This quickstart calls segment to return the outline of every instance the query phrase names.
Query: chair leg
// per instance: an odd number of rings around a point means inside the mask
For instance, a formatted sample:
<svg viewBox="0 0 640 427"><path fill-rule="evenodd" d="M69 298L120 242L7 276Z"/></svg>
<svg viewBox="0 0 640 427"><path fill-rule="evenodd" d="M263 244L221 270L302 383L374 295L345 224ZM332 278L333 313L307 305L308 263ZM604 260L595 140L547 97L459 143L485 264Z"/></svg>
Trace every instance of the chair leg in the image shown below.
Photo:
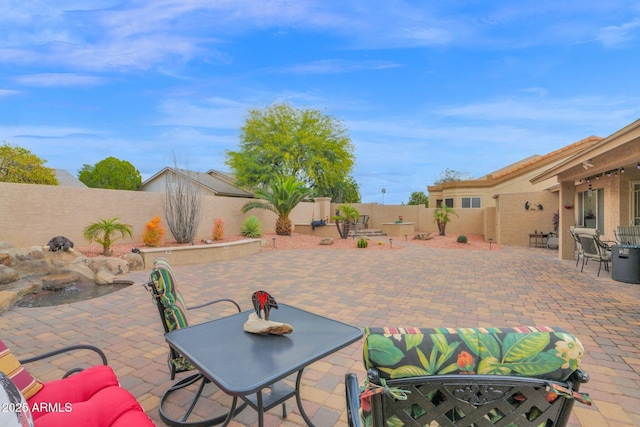
<svg viewBox="0 0 640 427"><path fill-rule="evenodd" d="M585 258L583 255L583 260L581 270L582 273L584 268L585 262Z"/></svg>
<svg viewBox="0 0 640 427"><path fill-rule="evenodd" d="M174 427L207 427L223 423L227 420L229 413L203 420L195 421L187 421L201 395L205 385L210 382L201 374L194 374L177 382L164 393L161 398L158 407L160 418L167 426ZM164 409L164 404L168 397L174 392L194 384L199 381L201 381L192 401L189 406L188 410L184 414L179 420L168 415ZM234 404L231 409L233 416L237 415L247 407L246 402L236 408L234 400Z"/></svg>
<svg viewBox="0 0 640 427"><path fill-rule="evenodd" d="M286 404L287 403L283 403L282 406L282 417L283 419L287 417Z"/></svg>

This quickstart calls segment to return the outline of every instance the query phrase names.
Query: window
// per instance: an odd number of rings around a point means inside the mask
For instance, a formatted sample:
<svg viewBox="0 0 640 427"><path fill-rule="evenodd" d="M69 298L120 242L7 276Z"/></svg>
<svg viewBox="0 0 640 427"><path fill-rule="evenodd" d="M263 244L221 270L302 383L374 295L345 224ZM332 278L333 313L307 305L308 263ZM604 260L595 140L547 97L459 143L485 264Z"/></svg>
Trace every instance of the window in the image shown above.
<svg viewBox="0 0 640 427"><path fill-rule="evenodd" d="M640 225L640 182L631 182L632 212L632 220L633 225Z"/></svg>
<svg viewBox="0 0 640 427"><path fill-rule="evenodd" d="M450 207L448 208L453 208L454 206L454 199L452 198L445 198L444 203L445 201L445 206Z"/></svg>
<svg viewBox="0 0 640 427"><path fill-rule="evenodd" d="M578 207L579 223L584 225L584 227L598 229L602 234L604 231L604 191L603 187L598 189L591 189L578 194Z"/></svg>
<svg viewBox="0 0 640 427"><path fill-rule="evenodd" d="M464 208L480 208L481 206L481 198L479 197L462 197L461 202L461 207Z"/></svg>

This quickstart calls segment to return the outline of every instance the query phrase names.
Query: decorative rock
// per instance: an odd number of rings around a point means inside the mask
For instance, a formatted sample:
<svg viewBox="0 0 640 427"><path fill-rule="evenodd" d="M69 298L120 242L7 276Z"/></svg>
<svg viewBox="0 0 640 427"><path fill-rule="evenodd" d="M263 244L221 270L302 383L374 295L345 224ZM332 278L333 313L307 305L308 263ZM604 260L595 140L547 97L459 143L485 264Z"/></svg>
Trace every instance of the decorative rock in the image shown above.
<svg viewBox="0 0 640 427"><path fill-rule="evenodd" d="M144 261L142 256L138 253L129 253L124 255L123 259L128 262L130 270L132 271L136 271L143 270L144 268Z"/></svg>
<svg viewBox="0 0 640 427"><path fill-rule="evenodd" d="M415 240L430 240L435 238L435 234L431 232L427 233L420 233L416 234L413 238Z"/></svg>
<svg viewBox="0 0 640 427"><path fill-rule="evenodd" d="M4 241L0 241L0 250L8 249L13 248L13 245L11 243Z"/></svg>
<svg viewBox="0 0 640 427"><path fill-rule="evenodd" d="M332 245L334 242L333 238L322 238L319 243L321 245Z"/></svg>
<svg viewBox="0 0 640 427"><path fill-rule="evenodd" d="M4 289L8 291L16 292L19 298L20 298L27 294L40 292L43 288L41 280L35 279L22 279L8 286Z"/></svg>
<svg viewBox="0 0 640 427"><path fill-rule="evenodd" d="M96 285L109 285L114 283L115 277L112 273L106 270L101 270L96 273L96 276L95 281Z"/></svg>
<svg viewBox="0 0 640 427"><path fill-rule="evenodd" d="M26 259L22 260L16 264L15 269L19 272L20 276L24 278L41 276L53 273L55 272L53 267L50 262L46 259L38 259L36 260Z"/></svg>
<svg viewBox="0 0 640 427"><path fill-rule="evenodd" d="M0 313L5 311L12 307L15 303L18 297L16 293L17 292L7 291L0 291Z"/></svg>
<svg viewBox="0 0 640 427"><path fill-rule="evenodd" d="M293 333L293 327L289 324L272 321L267 321L258 317L256 313L250 313L247 321L244 325L244 330L247 332L257 334L267 334L278 335Z"/></svg>
<svg viewBox="0 0 640 427"><path fill-rule="evenodd" d="M4 265L5 266L10 267L11 263L10 255L5 253L0 253L0 265Z"/></svg>
<svg viewBox="0 0 640 427"><path fill-rule="evenodd" d="M19 273L15 269L8 267L4 265L0 265L0 285L3 285L14 282L19 280Z"/></svg>
<svg viewBox="0 0 640 427"><path fill-rule="evenodd" d="M110 272L115 275L125 274L129 273L129 263L122 259L99 256L101 257L89 258L86 259L86 263L93 271L97 273L101 270L106 270Z"/></svg>
<svg viewBox="0 0 640 427"><path fill-rule="evenodd" d="M76 284L78 280L78 276L72 273L61 273L57 274L53 274L45 276L41 278L42 284L43 289L56 291L61 290Z"/></svg>
<svg viewBox="0 0 640 427"><path fill-rule="evenodd" d="M64 267L64 271L74 273L80 276L82 281L84 279L91 282L95 281L95 274L93 270L92 270L80 260L77 261Z"/></svg>

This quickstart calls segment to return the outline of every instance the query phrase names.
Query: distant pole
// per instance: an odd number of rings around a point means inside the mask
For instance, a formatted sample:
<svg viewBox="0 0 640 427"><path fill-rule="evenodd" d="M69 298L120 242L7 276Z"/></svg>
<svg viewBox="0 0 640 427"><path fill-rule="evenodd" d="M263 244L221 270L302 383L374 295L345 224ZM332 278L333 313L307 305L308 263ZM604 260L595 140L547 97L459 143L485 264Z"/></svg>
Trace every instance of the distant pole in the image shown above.
<svg viewBox="0 0 640 427"><path fill-rule="evenodd" d="M381 191L382 193L382 203L384 206L384 196L386 192L386 189L383 187Z"/></svg>

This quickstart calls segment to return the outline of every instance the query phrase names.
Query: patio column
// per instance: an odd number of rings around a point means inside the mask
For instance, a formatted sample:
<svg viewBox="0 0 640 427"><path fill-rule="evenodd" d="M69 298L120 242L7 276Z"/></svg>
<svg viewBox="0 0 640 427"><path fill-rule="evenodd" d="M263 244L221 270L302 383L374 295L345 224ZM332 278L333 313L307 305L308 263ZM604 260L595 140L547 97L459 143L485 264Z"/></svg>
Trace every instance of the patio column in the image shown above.
<svg viewBox="0 0 640 427"><path fill-rule="evenodd" d="M330 203L332 198L328 197L316 197L315 202L319 209L319 217L315 220L324 220L328 218L330 220L333 215L330 211L331 209Z"/></svg>
<svg viewBox="0 0 640 427"><path fill-rule="evenodd" d="M569 228L575 225L575 185L574 181L563 181L560 183L559 208L559 225L558 229L559 239L559 258L562 259L570 260L575 258L575 253L574 240L569 232ZM569 210L565 207L571 207Z"/></svg>

